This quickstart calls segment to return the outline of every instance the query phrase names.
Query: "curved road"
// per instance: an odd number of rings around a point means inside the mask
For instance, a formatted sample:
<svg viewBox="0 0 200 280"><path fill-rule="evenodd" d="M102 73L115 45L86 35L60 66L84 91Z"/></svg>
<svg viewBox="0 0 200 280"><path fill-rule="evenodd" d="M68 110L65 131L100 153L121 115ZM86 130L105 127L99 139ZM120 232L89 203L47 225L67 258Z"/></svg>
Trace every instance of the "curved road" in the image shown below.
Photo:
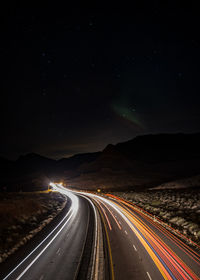
<svg viewBox="0 0 200 280"><path fill-rule="evenodd" d="M71 192L59 185L55 185L56 190L68 196L68 207L62 216L51 224L41 236L38 240L29 242L33 247L23 246L21 255L18 253L8 259L11 260L0 266L1 272L1 279L34 279L38 280L49 279L77 279L112 280L137 279L158 280L162 279L179 280L194 280L200 279L200 256L182 241L166 229L159 223L143 213L139 208L115 196L105 196L82 192Z"/></svg>
<svg viewBox="0 0 200 280"><path fill-rule="evenodd" d="M200 279L200 256L174 235L167 230L160 224L147 216L136 207L118 197L110 196L104 197L91 194L87 194L95 203L100 212L106 233L106 237L109 250L110 261L111 279L159 279L179 279Z"/></svg>
<svg viewBox="0 0 200 280"><path fill-rule="evenodd" d="M48 224L48 231L45 226L45 232L42 232L42 237L34 242L34 246L30 246L30 248L25 247L25 252L16 252L21 257L13 256L7 259L7 261L0 266L1 275L0 279L30 279L34 280L53 279L51 280L60 279L75 279L78 274L87 234L90 215L90 206L87 200L70 193L67 193L68 199L68 207L60 219L57 219L57 223L52 225ZM30 242L30 244L34 241Z"/></svg>

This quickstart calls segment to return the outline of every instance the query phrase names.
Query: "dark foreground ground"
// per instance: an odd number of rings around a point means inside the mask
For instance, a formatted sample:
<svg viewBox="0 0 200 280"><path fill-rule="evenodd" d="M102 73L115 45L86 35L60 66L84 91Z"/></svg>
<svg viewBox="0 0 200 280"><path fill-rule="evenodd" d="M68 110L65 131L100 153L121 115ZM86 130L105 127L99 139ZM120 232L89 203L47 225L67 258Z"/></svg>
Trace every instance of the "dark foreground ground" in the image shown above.
<svg viewBox="0 0 200 280"><path fill-rule="evenodd" d="M66 197L65 197L59 193L55 193L51 192L52 193L0 193L0 198L0 263L4 260L18 248L27 242L31 238L47 224L59 213L64 206L66 202Z"/></svg>

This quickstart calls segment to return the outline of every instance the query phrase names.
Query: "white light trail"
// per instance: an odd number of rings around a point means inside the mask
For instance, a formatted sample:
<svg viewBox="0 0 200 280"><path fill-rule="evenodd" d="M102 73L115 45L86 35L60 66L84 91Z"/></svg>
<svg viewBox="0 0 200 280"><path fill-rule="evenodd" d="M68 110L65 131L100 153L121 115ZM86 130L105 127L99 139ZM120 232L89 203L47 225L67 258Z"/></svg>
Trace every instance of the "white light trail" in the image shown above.
<svg viewBox="0 0 200 280"><path fill-rule="evenodd" d="M50 183L54 190L58 190L62 193L69 197L71 200L71 206L67 214L66 215L59 223L43 240L43 241L38 244L35 248L35 249L30 252L15 268L6 275L3 279L4 280L8 279L23 263L31 257L36 250L40 248L45 241L50 237L52 236L51 240L48 243L38 254L33 260L23 271L16 279L20 279L28 270L34 263L50 245L63 229L67 224L72 217L76 215L79 209L79 201L78 197L71 192L67 191L62 185L63 184L58 184L59 186L58 188L56 184ZM55 235L53 235L54 233L59 227L63 222L65 222L64 223L59 230Z"/></svg>

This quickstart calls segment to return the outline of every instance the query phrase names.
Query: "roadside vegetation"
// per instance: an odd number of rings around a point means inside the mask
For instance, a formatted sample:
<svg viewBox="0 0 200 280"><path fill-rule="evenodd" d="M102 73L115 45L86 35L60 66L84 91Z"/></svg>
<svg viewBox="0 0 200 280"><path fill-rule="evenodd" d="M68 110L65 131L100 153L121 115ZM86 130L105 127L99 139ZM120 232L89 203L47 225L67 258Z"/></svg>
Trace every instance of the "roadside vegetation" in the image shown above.
<svg viewBox="0 0 200 280"><path fill-rule="evenodd" d="M157 217L161 220L169 225L200 245L200 192L198 188L190 189L170 190L163 190L159 191L157 190L138 192L131 192L133 191L123 193L119 192L111 193L121 197L131 202Z"/></svg>
<svg viewBox="0 0 200 280"><path fill-rule="evenodd" d="M6 258L29 240L56 216L64 207L66 203L66 198L59 193L50 192L48 193L0 193L0 258L0 262L6 259Z"/></svg>

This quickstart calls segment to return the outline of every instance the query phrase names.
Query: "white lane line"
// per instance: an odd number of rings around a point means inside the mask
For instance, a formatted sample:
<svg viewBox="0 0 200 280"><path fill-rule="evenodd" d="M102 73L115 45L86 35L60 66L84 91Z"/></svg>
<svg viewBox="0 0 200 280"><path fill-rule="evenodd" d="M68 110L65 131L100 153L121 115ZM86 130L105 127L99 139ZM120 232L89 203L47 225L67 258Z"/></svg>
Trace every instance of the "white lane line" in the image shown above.
<svg viewBox="0 0 200 280"><path fill-rule="evenodd" d="M4 279L3 277L3 280L7 279L12 273L26 261L40 246L51 236L54 232L63 222L69 215L72 211L73 214L72 209L71 207L67 214L59 223L48 235L44 238L42 242L38 244L34 250L29 253L29 255L22 260L7 276L6 275ZM68 219L67 220L68 222Z"/></svg>
<svg viewBox="0 0 200 280"><path fill-rule="evenodd" d="M44 279L44 275L40 275L42 276L38 279L40 280Z"/></svg>
<svg viewBox="0 0 200 280"><path fill-rule="evenodd" d="M59 248L56 253L58 255L60 255L60 252L61 248Z"/></svg>
<svg viewBox="0 0 200 280"><path fill-rule="evenodd" d="M128 234L126 230L125 231L126 236Z"/></svg>
<svg viewBox="0 0 200 280"><path fill-rule="evenodd" d="M151 276L150 276L149 272L146 272L150 280L152 280Z"/></svg>
<svg viewBox="0 0 200 280"><path fill-rule="evenodd" d="M133 243L133 248L134 248L136 252L137 250L137 249L135 245Z"/></svg>
<svg viewBox="0 0 200 280"><path fill-rule="evenodd" d="M35 262L43 253L51 244L54 240L56 238L66 225L73 215L73 211L72 213L67 220L62 226L60 229L54 236L50 241L38 255L33 260L24 270L16 279L17 280L21 279L21 278L29 269Z"/></svg>

